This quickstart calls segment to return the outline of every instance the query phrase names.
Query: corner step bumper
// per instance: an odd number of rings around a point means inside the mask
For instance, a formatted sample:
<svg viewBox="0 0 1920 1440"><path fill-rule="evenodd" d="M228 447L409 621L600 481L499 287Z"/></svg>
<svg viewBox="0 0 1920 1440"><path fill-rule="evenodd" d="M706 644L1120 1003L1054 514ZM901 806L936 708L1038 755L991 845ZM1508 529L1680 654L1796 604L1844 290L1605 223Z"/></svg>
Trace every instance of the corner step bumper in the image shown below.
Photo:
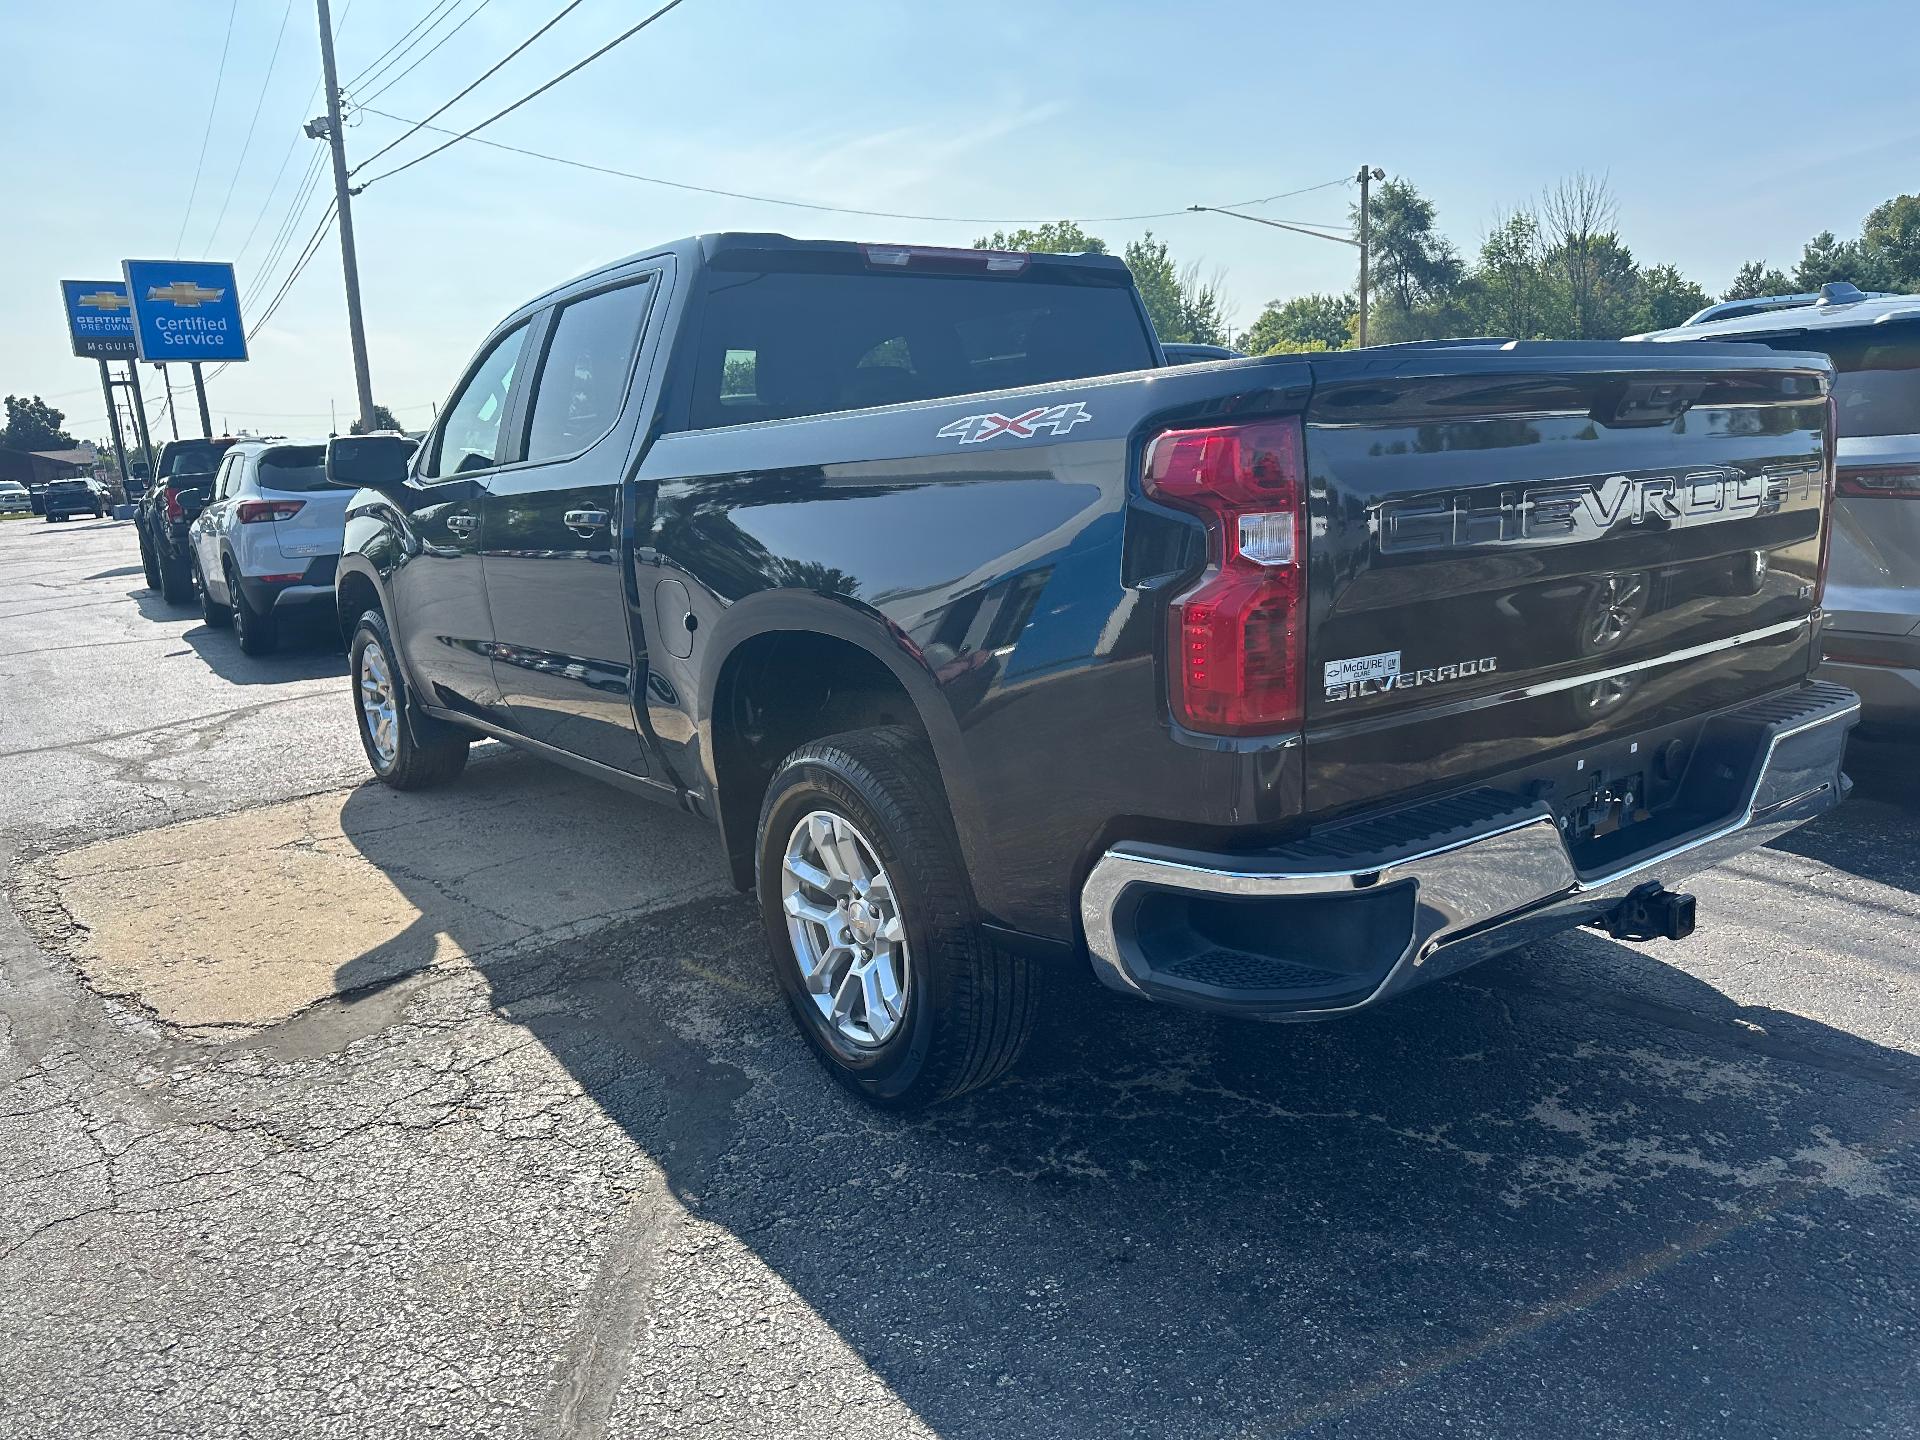
<svg viewBox="0 0 1920 1440"><path fill-rule="evenodd" d="M1715 821L1671 837L1601 873L1581 873L1555 818L1543 803L1489 787L1339 823L1300 841L1250 854L1212 854L1138 842L1114 846L1094 865L1081 892L1081 916L1096 974L1113 989L1167 1003L1269 1019L1313 1019L1349 1012L1532 940L1596 919L1640 886L1697 873L1782 834L1835 806L1851 786L1840 769L1848 731L1859 718L1859 697L1840 685L1813 682L1710 719L1700 742L1746 777L1738 801Z"/></svg>

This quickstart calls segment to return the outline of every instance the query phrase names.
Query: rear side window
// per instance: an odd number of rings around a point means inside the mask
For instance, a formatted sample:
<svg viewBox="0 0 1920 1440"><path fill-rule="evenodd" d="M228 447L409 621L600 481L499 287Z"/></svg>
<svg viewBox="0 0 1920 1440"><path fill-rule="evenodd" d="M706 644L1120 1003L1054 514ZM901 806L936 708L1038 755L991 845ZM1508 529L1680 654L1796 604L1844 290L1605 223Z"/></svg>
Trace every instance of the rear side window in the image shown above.
<svg viewBox="0 0 1920 1440"><path fill-rule="evenodd" d="M1920 322L1906 322L1826 332L1807 332L1766 338L1765 343L1777 350L1811 350L1827 352L1835 367L1834 395L1838 411L1838 432L1843 438L1920 435Z"/></svg>
<svg viewBox="0 0 1920 1440"><path fill-rule="evenodd" d="M1121 285L996 276L804 273L717 272L708 292L692 401L692 427L697 429L960 395L1146 368L1155 364L1151 341L1129 288Z"/></svg>
<svg viewBox="0 0 1920 1440"><path fill-rule="evenodd" d="M552 329L534 398L525 459L534 461L576 454L606 434L621 411L632 369L651 286L644 280L574 300L561 309Z"/></svg>
<svg viewBox="0 0 1920 1440"><path fill-rule="evenodd" d="M325 476L325 449L321 446L288 446L264 452L259 458L256 471L256 483L263 491L296 492L311 492L330 488Z"/></svg>

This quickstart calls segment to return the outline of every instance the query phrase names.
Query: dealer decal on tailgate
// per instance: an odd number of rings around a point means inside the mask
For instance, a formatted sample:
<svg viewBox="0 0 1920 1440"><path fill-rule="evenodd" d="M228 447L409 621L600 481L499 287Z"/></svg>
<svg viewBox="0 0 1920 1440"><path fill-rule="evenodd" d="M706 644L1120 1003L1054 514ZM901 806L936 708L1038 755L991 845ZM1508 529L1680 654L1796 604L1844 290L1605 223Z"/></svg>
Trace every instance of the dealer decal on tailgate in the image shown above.
<svg viewBox="0 0 1920 1440"><path fill-rule="evenodd" d="M1381 694L1392 691L1468 679L1498 671L1498 658L1490 656L1453 662L1439 666L1402 671L1400 651L1392 651L1325 662L1323 680L1326 701L1337 702Z"/></svg>

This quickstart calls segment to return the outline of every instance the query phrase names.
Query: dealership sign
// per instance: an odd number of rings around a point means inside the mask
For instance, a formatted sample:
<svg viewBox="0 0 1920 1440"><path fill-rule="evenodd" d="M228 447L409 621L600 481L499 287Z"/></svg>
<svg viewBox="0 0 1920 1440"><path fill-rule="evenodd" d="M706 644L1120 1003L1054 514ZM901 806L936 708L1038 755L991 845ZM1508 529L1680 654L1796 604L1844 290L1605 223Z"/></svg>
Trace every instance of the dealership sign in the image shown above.
<svg viewBox="0 0 1920 1440"><path fill-rule="evenodd" d="M62 280L61 287L73 351L77 357L103 360L132 358L135 353L135 338L130 299L126 285L121 281L88 281Z"/></svg>
<svg viewBox="0 0 1920 1440"><path fill-rule="evenodd" d="M158 363L247 360L246 338L232 264L223 262L126 260L122 263L127 292L132 304L134 338L140 360Z"/></svg>

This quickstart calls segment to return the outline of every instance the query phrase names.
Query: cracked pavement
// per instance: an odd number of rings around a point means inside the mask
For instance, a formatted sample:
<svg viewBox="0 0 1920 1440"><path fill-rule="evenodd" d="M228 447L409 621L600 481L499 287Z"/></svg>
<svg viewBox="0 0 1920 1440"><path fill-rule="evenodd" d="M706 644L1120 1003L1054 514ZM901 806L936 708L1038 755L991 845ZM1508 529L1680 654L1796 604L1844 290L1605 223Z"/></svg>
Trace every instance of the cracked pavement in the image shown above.
<svg viewBox="0 0 1920 1440"><path fill-rule="evenodd" d="M1702 930L1683 946L1626 947L1587 931L1516 954L1342 1024L1266 1028L1150 1009L1061 975L1028 1059L1007 1084L911 1121L869 1113L824 1080L792 1030L767 975L751 907L726 888L716 844L700 824L489 745L452 790L398 798L369 785L347 717L343 659L317 634L262 662L142 590L128 525L0 526L0 1297L0 1437L115 1436L1278 1436L1899 1436L1920 1429L1920 1006L1920 780L1909 753L1865 748L1850 763L1861 788L1842 812L1698 881Z"/></svg>

